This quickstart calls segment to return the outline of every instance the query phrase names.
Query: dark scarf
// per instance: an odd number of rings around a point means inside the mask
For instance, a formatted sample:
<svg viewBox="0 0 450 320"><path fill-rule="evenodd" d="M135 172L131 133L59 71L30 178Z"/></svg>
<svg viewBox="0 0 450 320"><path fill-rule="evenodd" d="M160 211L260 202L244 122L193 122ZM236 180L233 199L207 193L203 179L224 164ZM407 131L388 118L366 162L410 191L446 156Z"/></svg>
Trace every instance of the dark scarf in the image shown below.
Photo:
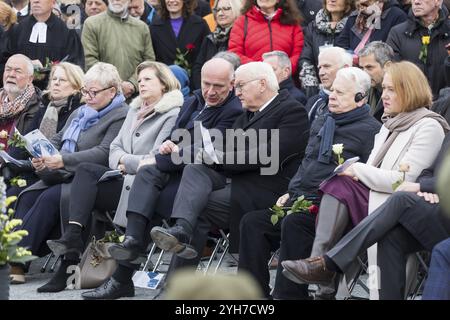
<svg viewBox="0 0 450 320"><path fill-rule="evenodd" d="M357 108L348 112L340 114L328 113L326 115L326 119L323 125L318 134L321 139L318 160L320 163L329 164L332 158L332 146L334 139L334 135L336 126L340 126L359 121L365 118L369 115L370 108L367 104L362 107Z"/></svg>
<svg viewBox="0 0 450 320"><path fill-rule="evenodd" d="M218 26L217 26L215 30L212 34L212 40L215 45L220 44L227 43L229 39L230 29L231 31L231 26L226 28L225 28Z"/></svg>
<svg viewBox="0 0 450 320"><path fill-rule="evenodd" d="M336 23L334 30L331 26L331 17L323 10L325 9L320 9L317 13L316 15L315 22L317 29L327 34L332 34L336 33L338 34L343 30L348 19L348 16L343 17L340 21Z"/></svg>

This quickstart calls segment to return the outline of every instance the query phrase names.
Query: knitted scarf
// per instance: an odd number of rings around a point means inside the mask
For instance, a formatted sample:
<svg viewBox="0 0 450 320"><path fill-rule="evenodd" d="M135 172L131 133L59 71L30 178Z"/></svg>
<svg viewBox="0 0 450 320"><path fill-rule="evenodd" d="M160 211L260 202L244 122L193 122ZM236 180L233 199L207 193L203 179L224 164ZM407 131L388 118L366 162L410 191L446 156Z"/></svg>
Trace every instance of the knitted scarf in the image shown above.
<svg viewBox="0 0 450 320"><path fill-rule="evenodd" d="M58 100L52 100L47 107L39 128L40 131L49 139L54 136L57 132L57 126L58 122L59 114L62 108L62 107L66 106L68 101L68 97Z"/></svg>
<svg viewBox="0 0 450 320"><path fill-rule="evenodd" d="M23 92L12 101L7 98L7 94L4 89L0 89L0 121L4 121L15 118L25 109L26 105L31 98L35 92L33 85L28 85Z"/></svg>

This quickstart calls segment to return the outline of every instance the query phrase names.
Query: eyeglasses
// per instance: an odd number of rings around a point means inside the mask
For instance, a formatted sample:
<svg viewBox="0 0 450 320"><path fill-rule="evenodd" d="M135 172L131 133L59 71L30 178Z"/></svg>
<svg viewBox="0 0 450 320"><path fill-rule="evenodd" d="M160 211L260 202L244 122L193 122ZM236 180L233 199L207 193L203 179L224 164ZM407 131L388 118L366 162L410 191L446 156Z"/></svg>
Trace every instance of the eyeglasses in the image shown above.
<svg viewBox="0 0 450 320"><path fill-rule="evenodd" d="M107 90L111 88L113 88L113 86L111 86L109 87L94 91L95 90L86 90L85 88L81 88L80 91L82 95L87 96L87 95L91 98L95 98L97 94L103 91Z"/></svg>
<svg viewBox="0 0 450 320"><path fill-rule="evenodd" d="M243 87L247 84L254 81L261 80L260 78L255 78L257 79L248 80L250 81L243 82L236 84L235 83L234 89L235 87L235 91L242 91Z"/></svg>
<svg viewBox="0 0 450 320"><path fill-rule="evenodd" d="M218 8L213 8L212 10L214 14L216 14L220 12L221 11L225 12L224 13L229 11L233 8L229 7L216 7Z"/></svg>

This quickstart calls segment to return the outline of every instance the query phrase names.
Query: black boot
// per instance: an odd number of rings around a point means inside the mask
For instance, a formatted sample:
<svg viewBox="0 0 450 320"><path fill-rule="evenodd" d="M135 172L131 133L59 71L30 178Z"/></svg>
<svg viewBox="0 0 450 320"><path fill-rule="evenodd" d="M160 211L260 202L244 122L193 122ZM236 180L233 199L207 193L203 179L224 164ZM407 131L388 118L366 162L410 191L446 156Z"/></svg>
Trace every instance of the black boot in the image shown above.
<svg viewBox="0 0 450 320"><path fill-rule="evenodd" d="M60 239L56 240L47 240L47 244L48 246L56 256L61 256L65 254L72 252L82 254L84 247L84 243L82 239L82 227L76 224L69 224L66 231Z"/></svg>
<svg viewBox="0 0 450 320"><path fill-rule="evenodd" d="M67 282L69 277L71 276L72 272L68 272L68 267L72 265L75 266L80 262L76 260L62 260L61 264L57 271L48 283L38 288L36 292L58 292L62 291L66 288L68 284Z"/></svg>

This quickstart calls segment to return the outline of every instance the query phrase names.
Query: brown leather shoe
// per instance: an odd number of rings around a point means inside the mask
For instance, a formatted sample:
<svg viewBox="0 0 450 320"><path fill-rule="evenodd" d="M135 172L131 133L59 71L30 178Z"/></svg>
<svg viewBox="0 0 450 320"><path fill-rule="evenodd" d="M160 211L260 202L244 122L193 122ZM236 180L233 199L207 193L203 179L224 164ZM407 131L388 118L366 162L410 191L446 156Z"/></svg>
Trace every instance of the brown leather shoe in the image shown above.
<svg viewBox="0 0 450 320"><path fill-rule="evenodd" d="M298 260L288 260L281 262L284 269L282 274L290 280L296 283L303 284L313 284L328 285L334 278L336 273L330 271L326 268L324 259L321 255L321 257L314 257L306 259Z"/></svg>

